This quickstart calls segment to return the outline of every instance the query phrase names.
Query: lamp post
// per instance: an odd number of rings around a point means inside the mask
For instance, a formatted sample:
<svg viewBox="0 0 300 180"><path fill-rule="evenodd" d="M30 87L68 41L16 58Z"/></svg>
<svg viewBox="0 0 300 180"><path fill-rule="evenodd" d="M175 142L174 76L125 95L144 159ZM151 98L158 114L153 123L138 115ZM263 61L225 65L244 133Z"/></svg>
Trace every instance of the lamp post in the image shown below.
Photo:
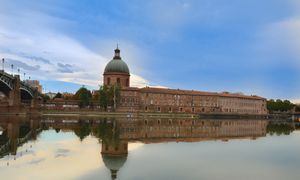
<svg viewBox="0 0 300 180"><path fill-rule="evenodd" d="M18 75L20 75L20 69L18 67L18 71L17 69L18 72Z"/></svg>
<svg viewBox="0 0 300 180"><path fill-rule="evenodd" d="M27 73L23 73L24 77L24 82L26 79L25 78L26 74Z"/></svg>
<svg viewBox="0 0 300 180"><path fill-rule="evenodd" d="M11 63L12 75L13 77L13 69L14 65L12 64Z"/></svg>
<svg viewBox="0 0 300 180"><path fill-rule="evenodd" d="M4 73L4 64L5 60L6 59L2 58L2 69Z"/></svg>

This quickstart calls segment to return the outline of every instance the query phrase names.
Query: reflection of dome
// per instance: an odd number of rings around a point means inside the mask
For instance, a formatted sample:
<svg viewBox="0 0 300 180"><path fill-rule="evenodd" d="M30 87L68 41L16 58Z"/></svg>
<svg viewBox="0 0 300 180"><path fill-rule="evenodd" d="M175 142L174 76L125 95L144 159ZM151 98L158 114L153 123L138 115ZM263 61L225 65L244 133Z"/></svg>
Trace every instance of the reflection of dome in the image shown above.
<svg viewBox="0 0 300 180"><path fill-rule="evenodd" d="M104 163L107 168L111 170L111 175L112 179L116 179L117 175L117 171L121 168L122 168L125 163L127 159L127 154L122 156L116 156L112 155L102 154L102 158Z"/></svg>
<svg viewBox="0 0 300 180"><path fill-rule="evenodd" d="M105 68L104 73L114 72L123 73L129 74L129 69L126 63L121 59L120 54L120 50L117 48L115 51L115 55L113 59L107 64Z"/></svg>

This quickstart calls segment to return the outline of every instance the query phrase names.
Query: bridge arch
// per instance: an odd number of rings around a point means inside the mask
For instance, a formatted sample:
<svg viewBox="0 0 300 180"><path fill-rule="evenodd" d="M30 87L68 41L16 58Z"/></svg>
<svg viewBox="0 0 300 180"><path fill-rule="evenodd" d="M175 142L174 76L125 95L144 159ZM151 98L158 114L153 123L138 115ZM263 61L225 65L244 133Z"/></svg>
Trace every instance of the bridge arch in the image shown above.
<svg viewBox="0 0 300 180"><path fill-rule="evenodd" d="M0 78L0 90L7 98L9 95L9 93L12 89L13 88L9 85L11 84L7 82Z"/></svg>
<svg viewBox="0 0 300 180"><path fill-rule="evenodd" d="M21 98L21 100L29 100L33 99L33 94L28 90L24 88L20 88Z"/></svg>

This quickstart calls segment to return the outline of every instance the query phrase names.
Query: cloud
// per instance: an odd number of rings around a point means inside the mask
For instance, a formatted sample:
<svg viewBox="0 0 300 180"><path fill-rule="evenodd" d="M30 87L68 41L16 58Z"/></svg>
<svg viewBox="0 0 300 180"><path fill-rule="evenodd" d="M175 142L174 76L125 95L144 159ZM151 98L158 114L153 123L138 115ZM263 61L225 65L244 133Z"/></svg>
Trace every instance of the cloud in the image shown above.
<svg viewBox="0 0 300 180"><path fill-rule="evenodd" d="M13 64L14 65L14 69L16 69L16 67L19 68L23 69L27 71L36 71L40 69L40 66L38 65L32 66L25 63L21 61L8 58L7 60L6 58L7 64L11 65L9 64ZM16 70L15 71L16 73Z"/></svg>
<svg viewBox="0 0 300 180"><path fill-rule="evenodd" d="M93 88L98 88L98 85L102 83L102 75L105 65L113 55L113 49L107 49L107 45L102 45L111 53L110 57L105 57L102 52L92 50L78 40L62 30L60 29L73 23L74 22L68 20L32 10L28 12L28 9L20 9L15 13L8 12L4 7L2 14L0 11L0 56L4 57L14 64L15 68L21 68L22 73L24 72L33 79L46 80L56 80L76 83L82 85L87 85ZM148 82L140 76L132 75L131 81L133 85L141 86ZM137 47L132 46L132 50ZM132 54L134 53L127 52L127 54ZM124 42L124 47L126 46ZM131 63L135 64L139 63Z"/></svg>
<svg viewBox="0 0 300 180"><path fill-rule="evenodd" d="M73 73L75 69L75 67L69 64L65 64L59 63L57 64L59 68L58 71L64 73Z"/></svg>

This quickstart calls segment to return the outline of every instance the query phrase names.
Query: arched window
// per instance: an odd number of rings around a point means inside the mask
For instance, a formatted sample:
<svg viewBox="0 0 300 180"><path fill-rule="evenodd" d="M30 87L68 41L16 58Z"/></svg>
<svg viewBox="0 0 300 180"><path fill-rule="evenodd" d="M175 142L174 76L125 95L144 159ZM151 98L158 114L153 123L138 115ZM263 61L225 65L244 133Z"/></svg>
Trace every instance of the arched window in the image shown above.
<svg viewBox="0 0 300 180"><path fill-rule="evenodd" d="M127 77L126 82L126 87L129 87L129 79Z"/></svg>

